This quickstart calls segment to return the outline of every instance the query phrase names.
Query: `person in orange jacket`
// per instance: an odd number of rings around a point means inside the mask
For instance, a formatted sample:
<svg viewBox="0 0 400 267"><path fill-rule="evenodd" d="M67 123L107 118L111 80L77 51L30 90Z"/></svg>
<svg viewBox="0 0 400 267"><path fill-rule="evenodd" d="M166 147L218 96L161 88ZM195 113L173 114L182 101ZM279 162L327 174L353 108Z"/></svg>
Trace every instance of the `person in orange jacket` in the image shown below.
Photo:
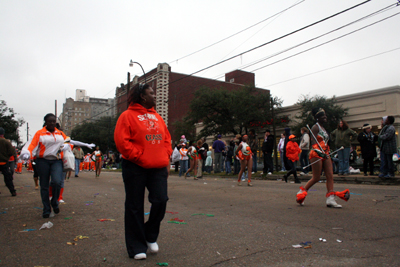
<svg viewBox="0 0 400 267"><path fill-rule="evenodd" d="M287 184L287 178L292 174L293 174L295 181L295 183L301 183L297 176L296 166L295 162L299 160L299 153L301 153L301 150L298 145L294 140L296 136L294 135L290 135L289 138L286 148L287 165L289 165L289 171L284 175L284 179Z"/></svg>
<svg viewBox="0 0 400 267"><path fill-rule="evenodd" d="M23 160L19 158L19 156L18 154L17 167L15 171L15 173L20 174L22 173Z"/></svg>
<svg viewBox="0 0 400 267"><path fill-rule="evenodd" d="M90 160L91 162L90 157L90 153L87 153L84 157L84 169L85 171L89 171L90 169Z"/></svg>
<svg viewBox="0 0 400 267"><path fill-rule="evenodd" d="M163 119L155 110L155 97L154 90L147 84L137 84L128 99L129 105L128 109L121 114L115 127L114 138L116 146L122 157L122 175L125 187L126 196L125 205L125 238L127 250L129 257L139 260L147 259L146 252L157 253L159 249L157 242L160 229L160 224L164 217L168 200L167 183L169 172L170 157L172 153L171 136ZM148 191L148 197L151 207L148 221L144 223L144 199L146 186Z"/></svg>
<svg viewBox="0 0 400 267"><path fill-rule="evenodd" d="M36 163L40 181L40 190L43 207L43 218L49 218L52 208L56 215L60 212L58 199L60 194L63 176L63 162L59 155L60 148L63 146L66 136L63 132L56 128L56 115L49 113L44 118L45 123L43 128L36 132L30 143L25 145L20 156L24 161L32 158L36 155L37 156ZM53 195L51 202L49 200L49 186L52 185Z"/></svg>

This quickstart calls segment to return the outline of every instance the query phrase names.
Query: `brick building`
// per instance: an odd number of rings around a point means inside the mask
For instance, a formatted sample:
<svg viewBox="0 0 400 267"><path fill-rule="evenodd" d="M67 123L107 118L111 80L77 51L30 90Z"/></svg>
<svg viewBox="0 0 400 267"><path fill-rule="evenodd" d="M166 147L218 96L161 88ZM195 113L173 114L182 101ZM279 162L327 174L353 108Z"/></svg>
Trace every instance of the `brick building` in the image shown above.
<svg viewBox="0 0 400 267"><path fill-rule="evenodd" d="M156 110L165 121L171 134L173 141L177 139L174 132L174 122L181 120L185 117L189 110L190 103L194 96L194 92L203 86L219 89L224 88L230 91L239 89L246 85L255 85L255 74L239 70L236 70L225 74L225 81L214 80L180 73L175 73L171 71L171 67L166 63L159 63L157 67L146 74L146 82L155 90L156 98ZM116 88L116 93L117 113L121 113L127 109L127 86L121 83L121 86ZM131 83L131 87L139 82L144 84L144 76L138 77L136 75ZM261 91L269 95L269 90L259 89ZM176 133L177 136L182 133Z"/></svg>

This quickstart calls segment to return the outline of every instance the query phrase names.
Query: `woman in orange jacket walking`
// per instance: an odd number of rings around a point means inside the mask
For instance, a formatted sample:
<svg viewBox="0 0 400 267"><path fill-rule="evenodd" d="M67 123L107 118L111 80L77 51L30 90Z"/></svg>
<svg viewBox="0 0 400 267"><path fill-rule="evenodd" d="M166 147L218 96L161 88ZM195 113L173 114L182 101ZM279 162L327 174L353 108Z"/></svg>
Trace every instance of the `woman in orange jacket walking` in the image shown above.
<svg viewBox="0 0 400 267"><path fill-rule="evenodd" d="M164 121L154 108L155 104L154 90L147 84L137 84L129 97L129 108L121 114L116 125L114 136L116 146L122 157L122 175L125 187L126 196L125 205L125 240L129 257L139 260L146 259L146 252L157 253L159 249L156 242L160 231L160 224L164 217L168 200L167 189L168 167L172 151L170 134ZM148 221L144 224L144 198L146 187L149 193L148 197L151 207Z"/></svg>
<svg viewBox="0 0 400 267"><path fill-rule="evenodd" d="M43 206L43 218L49 218L52 207L55 214L60 212L58 199L60 193L63 176L63 165L62 160L59 156L60 148L63 146L66 135L61 131L56 128L56 118L54 114L49 113L44 118L45 123L43 128L41 130L37 131L28 147L23 149L20 156L24 161L34 157L35 152L37 157L36 161L40 182L40 190ZM49 185L52 184L53 197L50 204L49 197Z"/></svg>
<svg viewBox="0 0 400 267"><path fill-rule="evenodd" d="M286 162L289 168L289 171L284 175L284 179L287 184L287 178L292 174L293 174L295 181L295 183L301 183L297 176L296 166L295 162L299 160L299 153L301 153L301 150L298 145L297 142L294 141L295 135L289 135L289 140L286 147L286 152L287 162Z"/></svg>

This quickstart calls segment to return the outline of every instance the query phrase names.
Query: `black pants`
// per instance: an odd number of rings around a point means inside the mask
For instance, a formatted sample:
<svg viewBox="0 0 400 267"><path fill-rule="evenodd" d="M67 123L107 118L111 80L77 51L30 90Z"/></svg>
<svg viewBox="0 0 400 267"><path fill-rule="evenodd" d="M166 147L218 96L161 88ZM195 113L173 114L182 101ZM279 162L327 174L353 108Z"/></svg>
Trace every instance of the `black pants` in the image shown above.
<svg viewBox="0 0 400 267"><path fill-rule="evenodd" d="M175 172L178 172L179 170L179 161L178 161L174 163L175 167Z"/></svg>
<svg viewBox="0 0 400 267"><path fill-rule="evenodd" d="M13 176L11 173L9 165L9 162L5 163L7 164L1 165L0 166L0 170L2 173L4 177L4 181L6 185L12 194L13 193L15 192L15 190L13 182Z"/></svg>
<svg viewBox="0 0 400 267"><path fill-rule="evenodd" d="M272 153L264 153L264 160L263 158L264 164L263 173L266 174L269 172L273 173L273 166Z"/></svg>
<svg viewBox="0 0 400 267"><path fill-rule="evenodd" d="M297 177L296 166L295 162L293 162L290 160L288 158L286 163L289 168L287 173L286 176L289 177L292 173L294 176L295 180L297 180Z"/></svg>
<svg viewBox="0 0 400 267"><path fill-rule="evenodd" d="M151 243L156 242L159 234L160 224L164 217L166 209L166 205L168 200L167 189L167 183L168 173L167 168L153 169L145 169L127 160L122 160L122 175L125 187L126 196L125 207L125 238L127 250L130 257L134 257L137 253L146 253L147 249L146 241ZM148 221L144 224L144 204L145 188L149 190L148 201L152 204Z"/></svg>
<svg viewBox="0 0 400 267"><path fill-rule="evenodd" d="M33 161L35 164L32 164L32 167L34 172L33 176L34 178L38 178L39 176L36 165L36 159Z"/></svg>
<svg viewBox="0 0 400 267"><path fill-rule="evenodd" d="M370 174L373 175L374 173L373 168L374 170L374 165L373 158L364 158L363 165L363 170L366 175L368 168L367 168L369 165Z"/></svg>

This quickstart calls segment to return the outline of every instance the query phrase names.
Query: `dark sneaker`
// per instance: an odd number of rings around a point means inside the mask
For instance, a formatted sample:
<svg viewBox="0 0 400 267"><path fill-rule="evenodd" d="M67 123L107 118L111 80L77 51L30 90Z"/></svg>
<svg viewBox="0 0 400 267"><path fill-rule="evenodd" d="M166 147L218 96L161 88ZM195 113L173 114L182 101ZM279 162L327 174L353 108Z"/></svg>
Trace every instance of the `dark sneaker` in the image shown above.
<svg viewBox="0 0 400 267"><path fill-rule="evenodd" d="M49 218L50 214L43 214L43 218Z"/></svg>
<svg viewBox="0 0 400 267"><path fill-rule="evenodd" d="M61 211L60 210L59 208L54 208L54 213L57 214Z"/></svg>
<svg viewBox="0 0 400 267"><path fill-rule="evenodd" d="M13 191L11 194L13 198L14 197L17 195L16 192L17 191Z"/></svg>

